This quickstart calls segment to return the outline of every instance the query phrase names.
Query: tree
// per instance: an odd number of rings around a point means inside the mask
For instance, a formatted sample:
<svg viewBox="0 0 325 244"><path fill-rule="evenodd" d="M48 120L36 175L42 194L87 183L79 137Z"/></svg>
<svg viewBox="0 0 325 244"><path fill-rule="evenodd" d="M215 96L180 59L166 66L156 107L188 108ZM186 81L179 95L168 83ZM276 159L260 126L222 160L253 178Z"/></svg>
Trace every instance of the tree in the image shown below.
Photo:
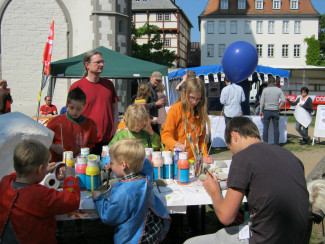
<svg viewBox="0 0 325 244"><path fill-rule="evenodd" d="M150 25L148 22L138 29L136 29L134 24L132 24L132 56L139 59L144 60L171 67L173 66L173 62L177 59L175 52L167 49L163 49L163 44L161 41L161 37L159 31L158 32L159 27L154 25ZM148 42L141 45L135 41L140 37L148 37Z"/></svg>
<svg viewBox="0 0 325 244"><path fill-rule="evenodd" d="M320 41L315 38L315 35L313 35L313 36L309 38L305 38L304 40L307 44L308 45L307 49L306 60L306 64L309 65L314 65L316 66L320 64Z"/></svg>
<svg viewBox="0 0 325 244"><path fill-rule="evenodd" d="M320 44L320 53L321 57L320 58L323 63L325 60L325 15L323 14L320 19L319 24L319 37L318 37ZM325 65L324 63L323 65Z"/></svg>

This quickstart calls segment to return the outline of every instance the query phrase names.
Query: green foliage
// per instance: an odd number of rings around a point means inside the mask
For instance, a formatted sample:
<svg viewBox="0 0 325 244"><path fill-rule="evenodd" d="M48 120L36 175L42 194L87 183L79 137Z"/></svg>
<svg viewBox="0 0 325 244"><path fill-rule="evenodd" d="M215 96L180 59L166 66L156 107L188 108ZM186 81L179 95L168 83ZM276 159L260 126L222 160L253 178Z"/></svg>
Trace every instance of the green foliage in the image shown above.
<svg viewBox="0 0 325 244"><path fill-rule="evenodd" d="M319 65L320 61L320 44L319 40L316 39L314 35L313 36L309 38L305 38L304 40L308 45L306 57L306 64L309 65L315 65L315 66Z"/></svg>
<svg viewBox="0 0 325 244"><path fill-rule="evenodd" d="M322 14L319 23L319 37L318 37L320 44L320 52L321 58L320 56L321 62L320 66L325 66L325 14Z"/></svg>
<svg viewBox="0 0 325 244"><path fill-rule="evenodd" d="M132 24L132 57L152 62L170 67L172 67L174 62L177 58L175 52L167 49L163 49L163 44L161 41L161 36L159 32L159 27L154 25L149 25L148 22L138 29L135 28L134 24ZM149 39L147 43L140 45L135 40L140 37Z"/></svg>

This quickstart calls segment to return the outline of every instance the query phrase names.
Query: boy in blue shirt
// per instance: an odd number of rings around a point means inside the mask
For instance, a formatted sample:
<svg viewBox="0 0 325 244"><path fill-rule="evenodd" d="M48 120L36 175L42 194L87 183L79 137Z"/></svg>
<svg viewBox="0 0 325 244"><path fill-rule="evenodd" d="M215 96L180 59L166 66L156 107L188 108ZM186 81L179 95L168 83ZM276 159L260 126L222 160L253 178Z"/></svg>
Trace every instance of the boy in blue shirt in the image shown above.
<svg viewBox="0 0 325 244"><path fill-rule="evenodd" d="M92 192L96 210L98 214L104 223L115 227L114 243L158 243L163 240L169 228L169 225L171 220L163 204L153 192L153 167L147 159L145 161L145 151L140 142L134 139L124 139L115 143L110 149L109 153L111 161L111 168L113 173L118 177L122 179L114 185L110 196L102 195L97 191Z"/></svg>

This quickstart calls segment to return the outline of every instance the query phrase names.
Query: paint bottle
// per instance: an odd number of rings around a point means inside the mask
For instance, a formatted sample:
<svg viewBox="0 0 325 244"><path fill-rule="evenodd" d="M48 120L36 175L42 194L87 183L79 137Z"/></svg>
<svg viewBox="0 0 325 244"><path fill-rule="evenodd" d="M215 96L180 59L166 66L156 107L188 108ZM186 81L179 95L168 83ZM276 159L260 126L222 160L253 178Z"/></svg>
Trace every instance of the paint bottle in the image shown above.
<svg viewBox="0 0 325 244"><path fill-rule="evenodd" d="M178 148L174 148L173 160L174 172L174 179L177 180L178 178L178 173L177 164L179 157L179 153L183 151L182 150Z"/></svg>
<svg viewBox="0 0 325 244"><path fill-rule="evenodd" d="M87 160L88 160L87 164L86 173L86 190L89 191L94 192L92 191L100 186L100 171L98 165L98 157L95 155L92 154L88 156Z"/></svg>
<svg viewBox="0 0 325 244"><path fill-rule="evenodd" d="M146 157L151 163L152 159L152 153L151 148L145 148Z"/></svg>
<svg viewBox="0 0 325 244"><path fill-rule="evenodd" d="M181 152L179 155L179 159L177 163L178 171L178 181L177 179L178 184L183 185L189 184L189 171L190 165L188 159L188 153L186 152Z"/></svg>
<svg viewBox="0 0 325 244"><path fill-rule="evenodd" d="M170 151L164 151L162 152L164 173L163 178L166 179L173 179L174 172L173 163L172 152Z"/></svg>
<svg viewBox="0 0 325 244"><path fill-rule="evenodd" d="M80 156L88 157L88 156L90 152L89 153L89 148L87 147L83 147L82 149L81 147L81 152Z"/></svg>
<svg viewBox="0 0 325 244"><path fill-rule="evenodd" d="M151 162L154 168L154 180L158 179L162 179L163 177L163 159L160 151L154 151L152 154L152 162Z"/></svg>
<svg viewBox="0 0 325 244"><path fill-rule="evenodd" d="M63 162L67 164L69 166L73 168L75 167L75 162L73 156L73 152L71 151L65 151L63 154Z"/></svg>
<svg viewBox="0 0 325 244"><path fill-rule="evenodd" d="M85 190L86 188L86 174L87 162L87 158L82 156L78 156L80 157L77 157L77 164L75 170L76 170L76 174L78 177L79 185L81 190Z"/></svg>
<svg viewBox="0 0 325 244"><path fill-rule="evenodd" d="M104 145L106 146L102 146L101 161L102 167L105 167L106 163L106 157L108 156L109 148L111 147Z"/></svg>

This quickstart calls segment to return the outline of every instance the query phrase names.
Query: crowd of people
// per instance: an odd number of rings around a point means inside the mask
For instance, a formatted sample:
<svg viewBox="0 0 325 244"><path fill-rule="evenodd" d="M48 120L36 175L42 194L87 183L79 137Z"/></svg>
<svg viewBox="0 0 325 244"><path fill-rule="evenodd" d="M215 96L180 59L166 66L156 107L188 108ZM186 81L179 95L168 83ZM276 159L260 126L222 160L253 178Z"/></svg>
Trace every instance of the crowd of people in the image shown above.
<svg viewBox="0 0 325 244"><path fill-rule="evenodd" d="M172 220L162 202L153 192L153 167L145 157L145 148L172 151L176 149L187 151L189 160L195 161L197 152L202 152L204 162L210 164L214 161L208 153L207 131L212 131L207 111L207 101L204 83L192 73L186 75L179 86L180 100L172 105L166 115L165 106L169 106L165 95L161 72L153 72L148 83L140 84L133 104L128 107L124 115L124 125L118 130L119 117L118 108L118 98L112 81L100 77L104 66L104 61L100 52L95 49L86 53L83 60L85 71L84 78L72 84L67 97L66 113L59 115L49 96L44 97L46 104L41 107L39 115L57 115L46 126L54 132L54 138L49 150L35 140L23 140L15 149L13 157L15 173L4 177L0 184L1 199L0 204L0 234L2 243L26 243L31 240L35 243L55 243L55 215L69 212L79 209L80 191L72 169L68 165L63 172L66 177L61 192L38 185L44 176L54 168L53 162L62 161L63 152L70 150L75 158L83 147L88 147L92 154L100 155L103 145L110 145L111 170L120 180L113 186L110 199L96 191L92 195L97 213L103 222L115 227L115 243L159 243L165 238ZM214 210L220 222L226 226L233 223L245 195L250 209L250 220L246 224L250 230L246 236L242 236L238 227L225 228L214 234L190 239L185 243L209 243L221 241L228 243L300 243L305 235L308 218L308 196L303 165L293 154L279 146L279 132L278 128L279 114L279 99L285 102L282 90L274 85L276 81L270 75L268 85L260 95L259 111L264 120L263 143L256 125L250 119L242 116L241 104L246 99L242 88L226 79L226 86L221 93L220 101L224 106L226 126L225 141L233 156L227 183L228 189L224 199L221 194L217 176L208 173L204 186L213 203ZM0 111L3 111L4 103L13 101L10 94L5 91L6 81L0 80ZM293 103L310 112L310 100L307 88L302 88L302 98ZM307 127L297 121L297 129L302 136L305 143L310 143ZM271 119L274 127L275 145L268 144L268 128Z"/></svg>

